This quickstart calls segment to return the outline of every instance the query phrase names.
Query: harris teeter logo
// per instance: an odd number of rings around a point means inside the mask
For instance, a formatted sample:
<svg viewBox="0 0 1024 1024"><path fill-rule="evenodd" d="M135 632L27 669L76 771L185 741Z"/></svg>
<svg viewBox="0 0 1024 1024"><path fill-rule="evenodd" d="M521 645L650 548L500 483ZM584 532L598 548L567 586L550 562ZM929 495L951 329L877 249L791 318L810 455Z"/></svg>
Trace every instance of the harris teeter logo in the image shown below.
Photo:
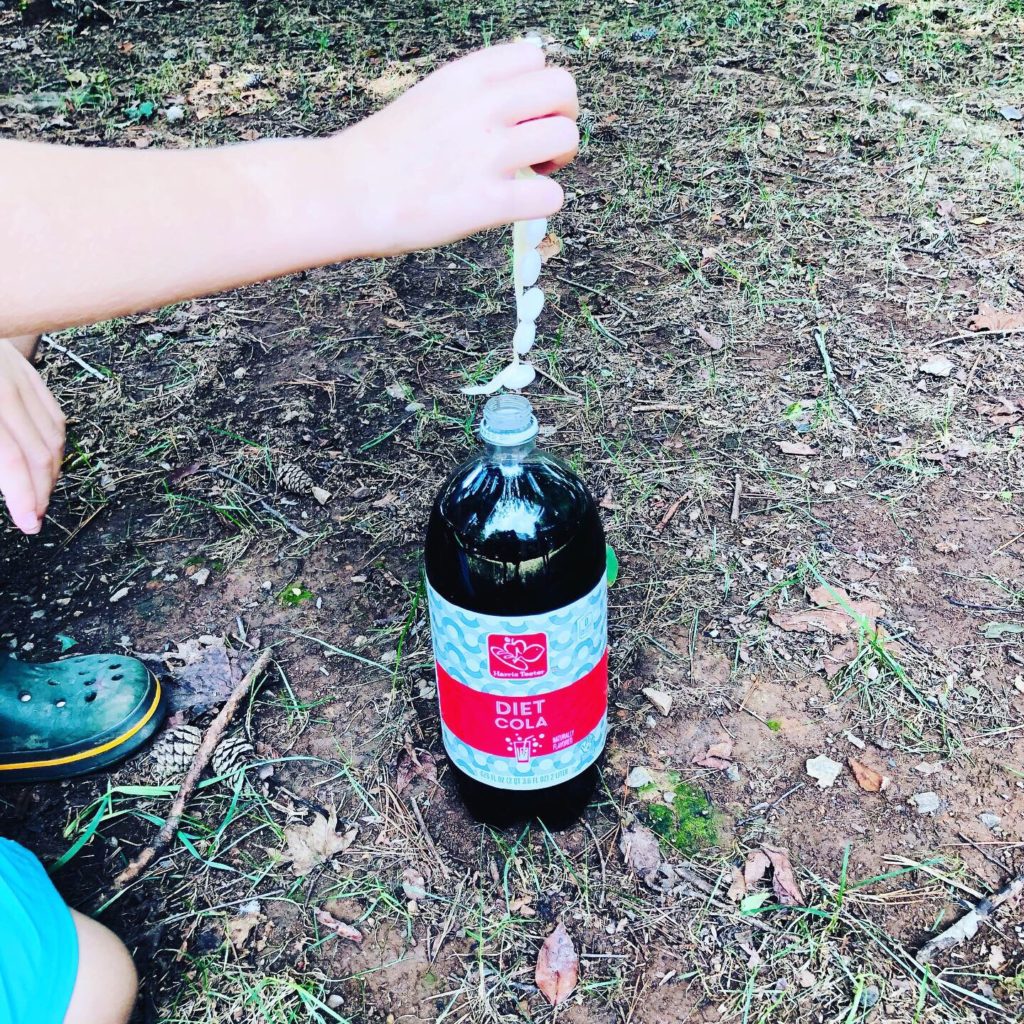
<svg viewBox="0 0 1024 1024"><path fill-rule="evenodd" d="M528 679L541 677L548 672L547 634L542 632L515 636L492 634L488 638L490 676L497 679Z"/></svg>

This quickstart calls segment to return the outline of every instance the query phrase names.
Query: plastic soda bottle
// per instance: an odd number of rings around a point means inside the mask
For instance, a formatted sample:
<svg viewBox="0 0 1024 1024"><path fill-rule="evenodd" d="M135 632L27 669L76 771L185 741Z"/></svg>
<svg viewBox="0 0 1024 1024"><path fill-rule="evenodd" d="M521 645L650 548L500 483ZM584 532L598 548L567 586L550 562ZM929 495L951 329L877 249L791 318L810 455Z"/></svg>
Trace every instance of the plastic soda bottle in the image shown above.
<svg viewBox="0 0 1024 1024"><path fill-rule="evenodd" d="M536 449L537 420L526 397L503 394L487 401L479 431L485 450L455 470L439 492L432 509L425 542L426 577L443 740L462 797L469 811L479 820L501 827L532 817L552 828L564 828L581 814L593 793L607 729L607 597L605 537L597 507L585 484L560 460Z"/></svg>

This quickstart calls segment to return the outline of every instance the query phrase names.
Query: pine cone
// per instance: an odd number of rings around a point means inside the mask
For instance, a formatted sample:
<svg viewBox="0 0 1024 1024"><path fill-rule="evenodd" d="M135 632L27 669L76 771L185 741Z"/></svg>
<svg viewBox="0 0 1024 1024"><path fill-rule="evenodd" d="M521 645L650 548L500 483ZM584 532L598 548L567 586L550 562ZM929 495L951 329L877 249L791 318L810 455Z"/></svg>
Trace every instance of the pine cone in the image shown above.
<svg viewBox="0 0 1024 1024"><path fill-rule="evenodd" d="M212 756L212 768L215 776L225 776L229 778L244 770L248 767L248 760L254 753L254 747L241 735L233 735L225 738L219 743Z"/></svg>
<svg viewBox="0 0 1024 1024"><path fill-rule="evenodd" d="M154 777L160 781L169 781L185 773L191 765L202 740L202 731L194 726L182 725L169 730L155 742L150 751L150 755L154 762Z"/></svg>
<svg viewBox="0 0 1024 1024"><path fill-rule="evenodd" d="M307 495L311 493L315 485L313 480L303 468L294 462L284 462L277 467L276 474L277 483L283 489L292 493Z"/></svg>

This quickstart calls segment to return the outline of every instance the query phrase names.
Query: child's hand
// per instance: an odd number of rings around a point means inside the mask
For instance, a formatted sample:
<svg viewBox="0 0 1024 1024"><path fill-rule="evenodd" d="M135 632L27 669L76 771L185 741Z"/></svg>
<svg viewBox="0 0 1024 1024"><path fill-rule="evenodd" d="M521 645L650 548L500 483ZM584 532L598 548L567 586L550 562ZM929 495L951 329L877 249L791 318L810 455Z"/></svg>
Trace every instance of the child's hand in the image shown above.
<svg viewBox="0 0 1024 1024"><path fill-rule="evenodd" d="M579 145L577 96L574 78L565 70L545 67L544 52L527 42L483 49L437 70L382 111L335 137L346 183L359 193L357 230L366 240L367 255L385 255L444 244L480 230L518 220L547 216L559 210L564 199L561 187L543 174L565 165L573 158ZM514 172L531 166L542 175L516 180Z"/></svg>
<svg viewBox="0 0 1024 1024"><path fill-rule="evenodd" d="M65 418L58 405L29 361L8 341L0 339L0 489L15 525L26 534L39 533L52 489L58 477L63 456L65 433Z"/></svg>

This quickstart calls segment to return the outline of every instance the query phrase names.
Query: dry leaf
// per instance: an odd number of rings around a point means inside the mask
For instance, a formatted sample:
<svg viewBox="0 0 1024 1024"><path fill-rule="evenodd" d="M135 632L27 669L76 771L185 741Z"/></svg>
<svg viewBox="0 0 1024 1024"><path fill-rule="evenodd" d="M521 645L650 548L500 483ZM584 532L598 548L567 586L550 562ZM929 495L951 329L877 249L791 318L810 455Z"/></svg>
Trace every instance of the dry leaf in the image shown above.
<svg viewBox="0 0 1024 1024"><path fill-rule="evenodd" d="M337 820L336 810L332 809L327 819L321 814L316 815L311 825L293 825L285 828L285 836L289 847L283 859L290 860L293 873L297 876L303 876L335 855L345 851L353 842L357 834L357 827L352 827L342 834L336 832Z"/></svg>
<svg viewBox="0 0 1024 1024"><path fill-rule="evenodd" d="M719 336L710 332L698 324L699 325L695 325L695 330L698 336L708 347L714 351L718 351L722 349L724 345L723 339Z"/></svg>
<svg viewBox="0 0 1024 1024"><path fill-rule="evenodd" d="M535 980L538 988L552 1006L557 1006L570 996L577 983L579 960L571 939L563 925L559 923L553 932L545 939L538 956L535 973Z"/></svg>
<svg viewBox="0 0 1024 1024"><path fill-rule="evenodd" d="M860 788L867 792L876 793L886 788L889 781L887 777L851 757L848 762L852 772Z"/></svg>
<svg viewBox="0 0 1024 1024"><path fill-rule="evenodd" d="M1024 418L1024 395L1007 397L997 397L993 402L981 401L974 403L975 410L989 419L993 424L1001 426L1014 426Z"/></svg>
<svg viewBox="0 0 1024 1024"><path fill-rule="evenodd" d="M202 635L197 638L178 643L176 651L164 653L139 653L138 657L145 661L153 662L171 674L171 680L166 688L172 713L206 705L217 705L226 700L243 676L248 662L240 661L236 652L227 648L223 637Z"/></svg>
<svg viewBox="0 0 1024 1024"><path fill-rule="evenodd" d="M969 329L976 331L1011 331L1024 330L1024 312L1008 311L1009 310L999 311L988 303L981 303L978 311L972 318L968 325Z"/></svg>
<svg viewBox="0 0 1024 1024"><path fill-rule="evenodd" d="M231 919L226 923L226 934L232 946L236 952L240 952L246 944L253 929L260 923L260 913L247 913Z"/></svg>
<svg viewBox="0 0 1024 1024"><path fill-rule="evenodd" d="M955 365L946 357L942 355L936 355L931 358L919 366L919 372L936 377L949 377Z"/></svg>
<svg viewBox="0 0 1024 1024"><path fill-rule="evenodd" d="M858 644L851 640L834 647L829 653L824 656L820 665L829 680L833 679L856 660L859 654Z"/></svg>
<svg viewBox="0 0 1024 1024"><path fill-rule="evenodd" d="M362 942L363 936L361 932L352 926L337 919L325 909L316 909L315 918L320 925L342 938L358 944Z"/></svg>
<svg viewBox="0 0 1024 1024"><path fill-rule="evenodd" d="M955 207L953 201L949 199L942 199L936 205L936 212L939 216L948 218L953 214Z"/></svg>
<svg viewBox="0 0 1024 1024"><path fill-rule="evenodd" d="M785 631L805 633L820 631L836 636L847 636L853 621L846 613L837 609L811 608L785 612L781 611L771 612L769 616L771 621Z"/></svg>
<svg viewBox="0 0 1024 1024"><path fill-rule="evenodd" d="M776 141L781 138L781 130L778 124L770 122L766 122L762 130L764 135L768 140Z"/></svg>
<svg viewBox="0 0 1024 1024"><path fill-rule="evenodd" d="M734 866L731 869L731 883L727 893L728 898L731 902L738 903L746 894L747 888L743 872Z"/></svg>
<svg viewBox="0 0 1024 1024"><path fill-rule="evenodd" d="M813 456L818 454L817 449L803 442L777 441L777 445L783 454L802 456Z"/></svg>
<svg viewBox="0 0 1024 1024"><path fill-rule="evenodd" d="M856 615L862 618L871 629L875 628L877 618L883 614L883 608L875 602L870 600L854 601L842 587L821 585L808 591L808 598L817 606L828 609L837 609L852 617Z"/></svg>
<svg viewBox="0 0 1024 1024"><path fill-rule="evenodd" d="M624 830L620 838L619 846L627 865L633 870L643 876L657 870L662 861L660 846L657 836L650 830L640 825L635 825L629 829Z"/></svg>
<svg viewBox="0 0 1024 1024"><path fill-rule="evenodd" d="M562 252L563 246L562 240L553 232L548 232L541 241L537 247L539 253L543 264L556 257Z"/></svg>
<svg viewBox="0 0 1024 1024"><path fill-rule="evenodd" d="M764 876L771 862L766 853L758 849L749 851L742 876L746 889L754 887Z"/></svg>
<svg viewBox="0 0 1024 1024"><path fill-rule="evenodd" d="M727 738L718 742L711 744L705 752L695 755L692 759L692 763L699 766L713 769L724 770L729 768L732 763L732 757L733 743L731 739Z"/></svg>
<svg viewBox="0 0 1024 1024"><path fill-rule="evenodd" d="M411 740L407 738L406 746L398 755L396 772L395 791L400 795L404 793L415 780L419 779L432 784L437 784L437 772L436 761L433 754L428 751L422 750L417 751L412 745Z"/></svg>
<svg viewBox="0 0 1024 1024"><path fill-rule="evenodd" d="M803 903L803 897L791 865L787 849L762 844L762 849L771 862L773 869L773 889L780 904L788 906L799 905Z"/></svg>
<svg viewBox="0 0 1024 1024"><path fill-rule="evenodd" d="M423 875L414 868L410 867L403 871L403 880L402 885L403 891L407 899L412 900L420 900L426 897L426 893L425 880Z"/></svg>
<svg viewBox="0 0 1024 1024"><path fill-rule="evenodd" d="M934 545L934 550L939 553L948 554L959 551L961 546L957 541L937 541Z"/></svg>

